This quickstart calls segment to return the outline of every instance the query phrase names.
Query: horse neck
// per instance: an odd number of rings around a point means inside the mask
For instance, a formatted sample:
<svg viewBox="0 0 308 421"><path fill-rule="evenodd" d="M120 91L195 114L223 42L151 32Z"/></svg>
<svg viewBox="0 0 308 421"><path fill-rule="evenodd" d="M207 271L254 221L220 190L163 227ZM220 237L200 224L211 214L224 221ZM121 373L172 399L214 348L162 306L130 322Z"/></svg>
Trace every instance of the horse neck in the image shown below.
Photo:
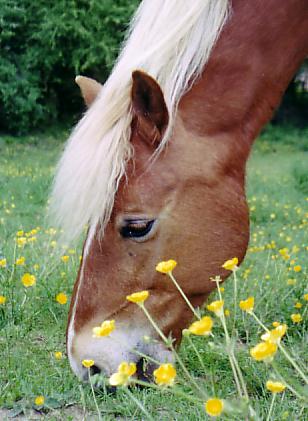
<svg viewBox="0 0 308 421"><path fill-rule="evenodd" d="M236 144L241 143L243 158L247 157L252 142L266 122L271 118L273 112L278 105L284 92L293 76L308 52L308 17L306 0L287 0L283 2L276 0L259 1L233 0L233 12L216 45L209 61L201 77L188 93L182 99L179 106L179 114L187 129L200 135L211 136L223 133L236 140Z"/></svg>

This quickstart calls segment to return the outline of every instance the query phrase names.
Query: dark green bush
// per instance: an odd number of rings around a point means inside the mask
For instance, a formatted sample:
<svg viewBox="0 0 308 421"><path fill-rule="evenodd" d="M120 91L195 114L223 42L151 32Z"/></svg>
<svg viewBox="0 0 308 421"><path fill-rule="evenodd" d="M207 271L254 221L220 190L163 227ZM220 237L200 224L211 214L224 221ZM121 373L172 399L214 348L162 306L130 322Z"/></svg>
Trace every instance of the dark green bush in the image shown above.
<svg viewBox="0 0 308 421"><path fill-rule="evenodd" d="M102 81L106 78L119 49L126 27L139 0L58 0L54 2L47 0L0 0L0 130L21 133L48 124L72 114L81 108L81 104L77 89L74 85L74 76L79 73L94 77Z"/></svg>
<svg viewBox="0 0 308 421"><path fill-rule="evenodd" d="M72 117L82 110L83 105L74 82L75 75L80 73L104 81L118 53L120 44L132 14L140 0L0 0L0 131L12 133L26 133L35 128L42 128L55 122L67 121L71 124ZM292 115L301 116L298 121L307 121L306 115L295 107L295 103L303 110L307 109L307 94L297 93L295 82L288 90L287 100L276 115L276 119L279 123L292 120Z"/></svg>

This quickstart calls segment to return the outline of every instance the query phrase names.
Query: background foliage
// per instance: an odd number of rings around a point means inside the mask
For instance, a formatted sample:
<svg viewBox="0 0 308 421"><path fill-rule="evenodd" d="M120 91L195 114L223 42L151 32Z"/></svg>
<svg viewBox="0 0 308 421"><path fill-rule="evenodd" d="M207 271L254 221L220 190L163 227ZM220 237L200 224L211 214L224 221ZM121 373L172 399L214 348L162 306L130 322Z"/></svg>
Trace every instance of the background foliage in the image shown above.
<svg viewBox="0 0 308 421"><path fill-rule="evenodd" d="M15 134L27 133L36 128L41 129L61 120L71 125L72 119L84 109L79 93L74 83L74 76L80 73L97 79L103 82L106 78L117 55L131 16L140 0L58 0L54 2L47 0L0 0L0 132ZM303 113L307 99L307 93L301 89L300 82L292 82L284 99L283 106L276 115L276 121L280 122L295 117L296 124L301 125L308 119Z"/></svg>
<svg viewBox="0 0 308 421"><path fill-rule="evenodd" d="M82 107L79 93L74 84L74 75L81 73L104 80L117 54L125 30L138 1L134 0L58 0L54 3L47 0L0 0L0 130L19 133L54 122L61 116L71 115Z"/></svg>

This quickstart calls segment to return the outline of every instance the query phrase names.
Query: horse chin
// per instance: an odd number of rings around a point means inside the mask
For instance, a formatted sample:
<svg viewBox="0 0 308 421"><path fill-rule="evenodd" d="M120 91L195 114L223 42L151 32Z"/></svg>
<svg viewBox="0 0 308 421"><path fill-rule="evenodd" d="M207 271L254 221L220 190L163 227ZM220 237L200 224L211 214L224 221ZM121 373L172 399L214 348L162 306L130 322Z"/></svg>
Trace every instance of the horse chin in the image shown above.
<svg viewBox="0 0 308 421"><path fill-rule="evenodd" d="M83 377L81 380L86 383L91 383L92 386L95 392L99 394L101 393L109 395L116 395L117 391L117 387L110 385L107 377L103 375L99 369L94 365L87 371L83 373ZM158 369L158 364L150 362L145 358L143 356L136 364L137 369L136 373L133 377L136 381L133 386L129 384L128 387L137 387L138 389L142 389L146 387L146 383L150 383L154 382L154 372L157 367Z"/></svg>
<svg viewBox="0 0 308 421"><path fill-rule="evenodd" d="M133 376L136 381L135 386L140 389L144 388L146 385L146 383L152 383L154 380L154 371L158 368L159 364L148 361L146 357L142 357L136 364L137 369L135 375ZM90 369L90 370L84 373L84 377L82 380L85 382L91 382L94 389L98 392L103 392L112 395L116 393L117 387L109 385L108 378L103 375L98 367L94 365Z"/></svg>
<svg viewBox="0 0 308 421"><path fill-rule="evenodd" d="M118 366L123 362L131 363L135 363L137 368L135 378L142 382L151 382L153 379L153 372L161 363L174 363L174 358L173 353L159 340L149 336L152 332L147 329L145 330L141 328L131 329L129 338L125 337L124 331L120 328L116 330L108 337L97 339L92 337L89 333L89 329L86 329L80 334L75 337L74 345L69 353L69 360L72 368L76 375L83 381L89 381L91 375L91 382L95 387L99 389L108 385L108 378L118 370ZM83 367L82 361L86 359L91 359L95 362L90 369Z"/></svg>

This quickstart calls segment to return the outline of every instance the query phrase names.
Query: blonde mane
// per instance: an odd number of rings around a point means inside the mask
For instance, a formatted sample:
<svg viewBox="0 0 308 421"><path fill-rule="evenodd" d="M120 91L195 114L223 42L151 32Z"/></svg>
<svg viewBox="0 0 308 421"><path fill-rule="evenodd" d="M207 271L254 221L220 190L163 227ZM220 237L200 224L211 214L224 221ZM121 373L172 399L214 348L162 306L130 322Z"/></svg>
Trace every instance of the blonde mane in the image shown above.
<svg viewBox="0 0 308 421"><path fill-rule="evenodd" d="M113 70L96 100L73 130L62 157L58 165L51 198L51 208L59 225L64 229L66 240L70 241L79 236L87 223L93 228L99 224L103 230L110 217L118 185L125 172L126 163L132 156L130 141L132 115L130 97L132 71L138 69L145 71L157 80L163 91L170 116L170 122L161 145L160 151L169 140L179 100L201 73L208 59L214 45L229 14L229 0L144 0L140 5L132 21L125 45Z"/></svg>

